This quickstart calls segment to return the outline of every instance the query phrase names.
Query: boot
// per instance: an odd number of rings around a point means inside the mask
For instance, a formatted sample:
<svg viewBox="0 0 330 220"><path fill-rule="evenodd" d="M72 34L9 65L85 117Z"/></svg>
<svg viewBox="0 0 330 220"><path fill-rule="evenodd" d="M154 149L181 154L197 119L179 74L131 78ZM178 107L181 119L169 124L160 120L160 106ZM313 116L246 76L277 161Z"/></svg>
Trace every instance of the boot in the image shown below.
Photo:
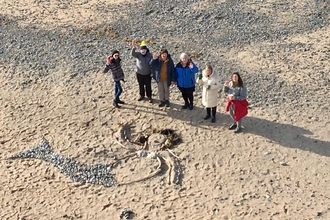
<svg viewBox="0 0 330 220"><path fill-rule="evenodd" d="M157 106L161 107L164 107L165 106L165 102L161 101L159 105Z"/></svg>
<svg viewBox="0 0 330 220"><path fill-rule="evenodd" d="M212 116L211 121L213 124L216 120L216 107L212 107Z"/></svg>
<svg viewBox="0 0 330 220"><path fill-rule="evenodd" d="M237 128L237 124L235 123L234 123L230 125L228 129L231 130L233 130Z"/></svg>
<svg viewBox="0 0 330 220"><path fill-rule="evenodd" d="M144 100L144 96L140 96L138 99L138 101L140 101Z"/></svg>
<svg viewBox="0 0 330 220"><path fill-rule="evenodd" d="M182 107L182 109L187 109L189 105L190 104L186 102Z"/></svg>
<svg viewBox="0 0 330 220"><path fill-rule="evenodd" d="M116 101L113 101L113 106L117 108L121 108L120 107Z"/></svg>
<svg viewBox="0 0 330 220"><path fill-rule="evenodd" d="M119 99L118 99L117 103L120 104L125 104L125 102Z"/></svg>
<svg viewBox="0 0 330 220"><path fill-rule="evenodd" d="M204 120L206 120L210 118L211 116L211 108L206 108L207 114L204 118Z"/></svg>

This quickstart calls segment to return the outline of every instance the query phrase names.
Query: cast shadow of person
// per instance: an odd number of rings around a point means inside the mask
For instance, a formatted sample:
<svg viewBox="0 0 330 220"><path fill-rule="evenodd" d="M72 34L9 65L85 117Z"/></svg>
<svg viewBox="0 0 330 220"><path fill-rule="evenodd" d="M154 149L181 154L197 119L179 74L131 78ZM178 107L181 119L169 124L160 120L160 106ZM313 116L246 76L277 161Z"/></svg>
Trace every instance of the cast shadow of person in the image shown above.
<svg viewBox="0 0 330 220"><path fill-rule="evenodd" d="M310 131L305 129L294 125L278 123L263 119L254 117L247 116L243 119L245 127L243 131L245 133L249 133L261 136L273 141L285 147L294 148L298 149L312 152L323 156L330 157L330 141L319 140L308 136L314 134Z"/></svg>
<svg viewBox="0 0 330 220"><path fill-rule="evenodd" d="M192 110L188 109L182 109L182 104L171 103L167 111L166 109L167 116L175 120L179 120L179 121L188 123L189 125L203 129L207 129L207 126L214 126L212 127L222 126L222 120L224 116L223 114L218 111L220 110L217 111L216 116L216 122L214 123L210 123L211 119L207 120L202 119L206 116L206 111L204 107L197 105L196 104Z"/></svg>

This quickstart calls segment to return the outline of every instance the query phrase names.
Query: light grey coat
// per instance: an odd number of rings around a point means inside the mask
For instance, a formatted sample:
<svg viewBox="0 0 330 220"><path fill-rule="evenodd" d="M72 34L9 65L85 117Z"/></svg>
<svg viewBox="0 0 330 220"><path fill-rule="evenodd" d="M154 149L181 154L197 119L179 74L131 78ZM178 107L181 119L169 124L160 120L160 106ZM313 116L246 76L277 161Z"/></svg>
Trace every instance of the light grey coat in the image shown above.
<svg viewBox="0 0 330 220"><path fill-rule="evenodd" d="M202 79L198 79L198 84L199 84L203 85L202 100L203 107L204 106L208 108L216 107L217 105L218 95L218 91L221 87L222 85L220 79L220 78L213 69L213 73L208 77L206 75L205 70L203 70L203 77Z"/></svg>

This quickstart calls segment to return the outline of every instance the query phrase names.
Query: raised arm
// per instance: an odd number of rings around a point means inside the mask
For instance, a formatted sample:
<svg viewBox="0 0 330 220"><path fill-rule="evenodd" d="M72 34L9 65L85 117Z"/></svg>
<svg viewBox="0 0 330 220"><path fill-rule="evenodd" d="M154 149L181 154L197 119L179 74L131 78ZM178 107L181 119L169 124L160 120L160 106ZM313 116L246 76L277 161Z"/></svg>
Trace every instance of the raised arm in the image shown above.
<svg viewBox="0 0 330 220"><path fill-rule="evenodd" d="M111 55L107 57L105 69L104 68L103 73L107 73L111 68L111 62L113 59L113 58Z"/></svg>
<svg viewBox="0 0 330 220"><path fill-rule="evenodd" d="M136 58L137 58L139 53L135 51L137 50L134 48L132 48L131 53L132 56Z"/></svg>
<svg viewBox="0 0 330 220"><path fill-rule="evenodd" d="M229 86L230 82L229 81L225 81L224 85L223 90L225 93L228 93L229 89Z"/></svg>
<svg viewBox="0 0 330 220"><path fill-rule="evenodd" d="M195 73L199 72L199 70L197 66L193 63L191 63L190 62L189 67L192 72L192 73L197 74Z"/></svg>
<svg viewBox="0 0 330 220"><path fill-rule="evenodd" d="M139 53L137 52L136 51L136 41L134 40L133 39L132 44L131 55L136 58L137 58Z"/></svg>
<svg viewBox="0 0 330 220"><path fill-rule="evenodd" d="M157 53L154 52L152 55L152 58L149 62L150 65L152 66L158 63L159 61Z"/></svg>

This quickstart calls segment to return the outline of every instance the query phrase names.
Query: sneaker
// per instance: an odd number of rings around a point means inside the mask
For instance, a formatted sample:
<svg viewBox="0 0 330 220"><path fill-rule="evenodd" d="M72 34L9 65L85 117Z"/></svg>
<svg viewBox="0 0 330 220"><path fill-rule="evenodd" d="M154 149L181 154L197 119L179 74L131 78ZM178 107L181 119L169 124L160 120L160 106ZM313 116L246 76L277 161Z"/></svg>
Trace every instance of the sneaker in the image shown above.
<svg viewBox="0 0 330 220"><path fill-rule="evenodd" d="M241 127L236 127L235 131L233 132L236 133L240 133L242 131Z"/></svg>
<svg viewBox="0 0 330 220"><path fill-rule="evenodd" d="M165 103L166 107L169 107L170 105L169 101L167 100L165 100Z"/></svg>
<svg viewBox="0 0 330 220"><path fill-rule="evenodd" d="M204 120L206 120L210 118L212 116L210 115L206 115L204 118Z"/></svg>
<svg viewBox="0 0 330 220"><path fill-rule="evenodd" d="M121 100L118 100L117 103L120 104L125 104L125 102Z"/></svg>
<svg viewBox="0 0 330 220"><path fill-rule="evenodd" d="M139 101L145 100L144 99L144 97L142 96L140 96L138 100Z"/></svg>
<svg viewBox="0 0 330 220"><path fill-rule="evenodd" d="M117 102L114 101L113 104L114 107L119 108L120 108L120 107Z"/></svg>
<svg viewBox="0 0 330 220"><path fill-rule="evenodd" d="M189 104L189 109L192 110L193 108L193 104Z"/></svg>
<svg viewBox="0 0 330 220"><path fill-rule="evenodd" d="M164 107L165 106L165 102L162 102L162 100L158 106L160 107Z"/></svg>
<svg viewBox="0 0 330 220"><path fill-rule="evenodd" d="M214 117L211 118L211 123L215 123L216 122L216 118Z"/></svg>
<svg viewBox="0 0 330 220"><path fill-rule="evenodd" d="M228 129L231 130L236 129L237 128L237 124L231 124Z"/></svg>
<svg viewBox="0 0 330 220"><path fill-rule="evenodd" d="M149 97L148 100L149 103L152 103L153 102L151 97Z"/></svg>
<svg viewBox="0 0 330 220"><path fill-rule="evenodd" d="M187 109L189 105L188 103L184 103L186 104L182 106L182 109Z"/></svg>

